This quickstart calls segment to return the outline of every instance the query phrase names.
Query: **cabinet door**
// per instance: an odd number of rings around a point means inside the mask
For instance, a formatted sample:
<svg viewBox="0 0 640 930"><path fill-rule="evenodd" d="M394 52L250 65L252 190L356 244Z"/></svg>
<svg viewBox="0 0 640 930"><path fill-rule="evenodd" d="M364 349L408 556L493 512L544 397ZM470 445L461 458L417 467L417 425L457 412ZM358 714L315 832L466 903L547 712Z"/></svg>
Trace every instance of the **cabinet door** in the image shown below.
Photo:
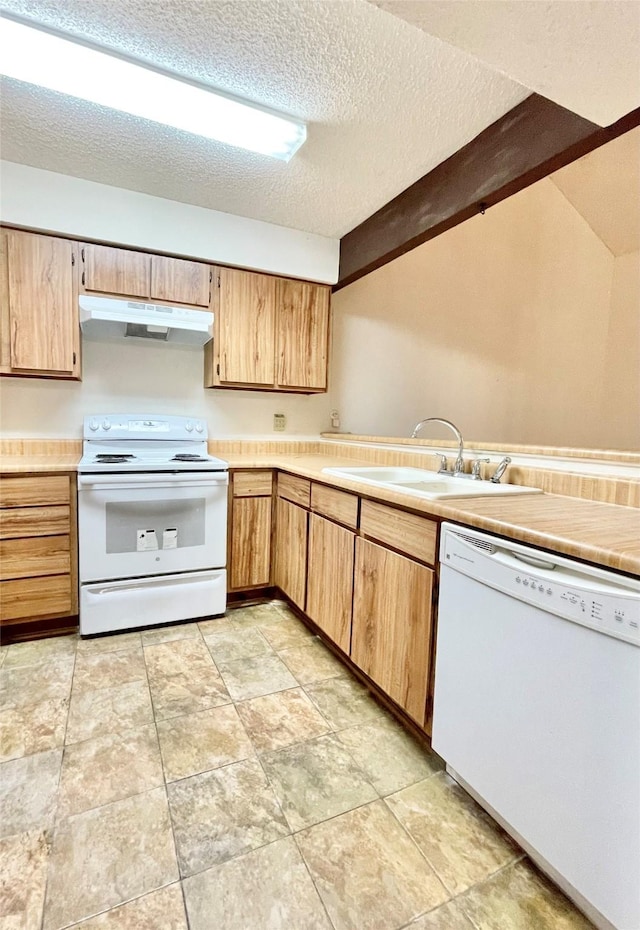
<svg viewBox="0 0 640 930"><path fill-rule="evenodd" d="M150 269L151 257L145 253L93 244L83 244L82 249L82 259L83 263L82 284L84 291L118 295L129 297L145 298L150 296Z"/></svg>
<svg viewBox="0 0 640 930"><path fill-rule="evenodd" d="M295 280L278 279L276 298L278 310L279 349L278 354L278 386L326 390L327 383L329 317L329 287Z"/></svg>
<svg viewBox="0 0 640 930"><path fill-rule="evenodd" d="M424 723L429 676L433 571L408 559L358 537L356 544L356 558L351 659L422 727Z"/></svg>
<svg viewBox="0 0 640 930"><path fill-rule="evenodd" d="M79 377L79 321L77 280L73 264L75 244L65 239L12 230L3 230L3 321L2 369L6 372L21 372L57 377Z"/></svg>
<svg viewBox="0 0 640 930"><path fill-rule="evenodd" d="M276 338L275 289L275 279L269 276L226 268L220 268L215 317L216 338L214 346L214 363L220 367L214 383L227 383L270 386L275 385L275 342Z"/></svg>
<svg viewBox="0 0 640 930"><path fill-rule="evenodd" d="M270 581L271 531L271 517L272 501L271 497L235 497L232 502L231 526L230 567L229 579L231 590L268 585Z"/></svg>
<svg viewBox="0 0 640 930"><path fill-rule="evenodd" d="M276 515L276 550L274 572L274 583L299 607L304 610L305 602L307 551L308 513L300 507L278 497Z"/></svg>
<svg viewBox="0 0 640 930"><path fill-rule="evenodd" d="M315 514L311 514L309 525L307 600L306 613L345 653L349 655L351 630L355 534L349 530L335 524Z"/></svg>
<svg viewBox="0 0 640 930"><path fill-rule="evenodd" d="M211 271L210 267L203 263L160 256L151 256L151 298L160 301L171 303L181 303L208 308L210 303Z"/></svg>

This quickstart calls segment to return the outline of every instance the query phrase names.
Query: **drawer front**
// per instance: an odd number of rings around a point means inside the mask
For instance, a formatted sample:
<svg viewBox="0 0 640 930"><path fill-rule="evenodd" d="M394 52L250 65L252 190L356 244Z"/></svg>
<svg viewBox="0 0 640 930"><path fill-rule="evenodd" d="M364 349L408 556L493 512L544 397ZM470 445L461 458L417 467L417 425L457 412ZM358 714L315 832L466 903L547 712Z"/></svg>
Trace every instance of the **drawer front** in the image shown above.
<svg viewBox="0 0 640 930"><path fill-rule="evenodd" d="M358 497L353 494L314 483L311 488L311 509L316 512L353 529L357 528L358 522Z"/></svg>
<svg viewBox="0 0 640 930"><path fill-rule="evenodd" d="M255 471L235 472L233 475L233 497L246 497L271 496L273 487L273 475L271 470L265 471Z"/></svg>
<svg viewBox="0 0 640 930"><path fill-rule="evenodd" d="M362 534L418 560L433 565L436 559L437 533L438 524L428 518L414 515L385 505L363 500L361 504L360 527Z"/></svg>
<svg viewBox="0 0 640 930"><path fill-rule="evenodd" d="M278 496L305 507L309 507L310 503L310 494L311 482L307 479L282 473L278 474Z"/></svg>
<svg viewBox="0 0 640 930"><path fill-rule="evenodd" d="M70 510L68 506L34 507L28 507L0 510L0 539L48 536L70 534Z"/></svg>
<svg viewBox="0 0 640 930"><path fill-rule="evenodd" d="M3 477L0 481L0 507L4 508L17 507L30 507L51 504L69 504L70 496L70 480L68 475L56 475L54 476L30 477Z"/></svg>
<svg viewBox="0 0 640 930"><path fill-rule="evenodd" d="M69 574L71 570L69 535L37 537L21 539L8 539L0 541L0 580L24 578L48 575Z"/></svg>
<svg viewBox="0 0 640 930"><path fill-rule="evenodd" d="M72 606L71 579L69 575L54 576L5 581L0 584L0 621L7 622L56 614L71 614Z"/></svg>

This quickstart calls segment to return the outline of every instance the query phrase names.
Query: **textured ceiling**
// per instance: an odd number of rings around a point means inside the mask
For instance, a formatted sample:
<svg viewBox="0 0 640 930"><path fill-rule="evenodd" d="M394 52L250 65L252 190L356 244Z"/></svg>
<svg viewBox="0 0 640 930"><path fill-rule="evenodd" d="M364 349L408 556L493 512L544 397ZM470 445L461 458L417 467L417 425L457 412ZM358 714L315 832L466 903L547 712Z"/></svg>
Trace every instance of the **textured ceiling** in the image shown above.
<svg viewBox="0 0 640 930"><path fill-rule="evenodd" d="M343 235L525 98L530 91L464 53L361 0L165 0L4 0L4 8L309 121L308 141L289 164L245 152L19 82L4 80L1 113L2 157L8 160L333 237Z"/></svg>
<svg viewBox="0 0 640 930"><path fill-rule="evenodd" d="M640 3L635 0L499 0L369 0L376 6L473 55L479 60L553 101L602 126L609 125L640 105Z"/></svg>
<svg viewBox="0 0 640 930"><path fill-rule="evenodd" d="M640 245L640 127L614 140L551 175L551 179L612 253L617 256L638 250Z"/></svg>

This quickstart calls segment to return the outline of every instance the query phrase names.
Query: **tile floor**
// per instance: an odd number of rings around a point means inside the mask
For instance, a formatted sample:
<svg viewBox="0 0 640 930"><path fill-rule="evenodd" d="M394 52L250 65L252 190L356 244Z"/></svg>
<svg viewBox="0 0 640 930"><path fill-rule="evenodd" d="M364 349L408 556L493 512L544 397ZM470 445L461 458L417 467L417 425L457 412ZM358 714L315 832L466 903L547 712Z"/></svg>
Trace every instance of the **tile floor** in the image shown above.
<svg viewBox="0 0 640 930"><path fill-rule="evenodd" d="M24 930L99 930L463 930L583 930L591 925L529 863L522 853L444 772L439 759L415 743L284 606L276 602L232 611L226 618L82 641L70 636L2 647L0 791L0 927Z"/></svg>

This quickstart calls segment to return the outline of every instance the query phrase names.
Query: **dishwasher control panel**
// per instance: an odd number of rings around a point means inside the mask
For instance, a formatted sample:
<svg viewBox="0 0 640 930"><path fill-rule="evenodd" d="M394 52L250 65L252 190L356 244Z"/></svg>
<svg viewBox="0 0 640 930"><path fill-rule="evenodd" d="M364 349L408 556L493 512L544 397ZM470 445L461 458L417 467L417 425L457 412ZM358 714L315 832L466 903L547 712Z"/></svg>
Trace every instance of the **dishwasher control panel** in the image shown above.
<svg viewBox="0 0 640 930"><path fill-rule="evenodd" d="M558 616L636 645L640 646L640 582L563 558L536 551L520 545L457 527L450 527L442 535L440 559L442 563L495 589Z"/></svg>

